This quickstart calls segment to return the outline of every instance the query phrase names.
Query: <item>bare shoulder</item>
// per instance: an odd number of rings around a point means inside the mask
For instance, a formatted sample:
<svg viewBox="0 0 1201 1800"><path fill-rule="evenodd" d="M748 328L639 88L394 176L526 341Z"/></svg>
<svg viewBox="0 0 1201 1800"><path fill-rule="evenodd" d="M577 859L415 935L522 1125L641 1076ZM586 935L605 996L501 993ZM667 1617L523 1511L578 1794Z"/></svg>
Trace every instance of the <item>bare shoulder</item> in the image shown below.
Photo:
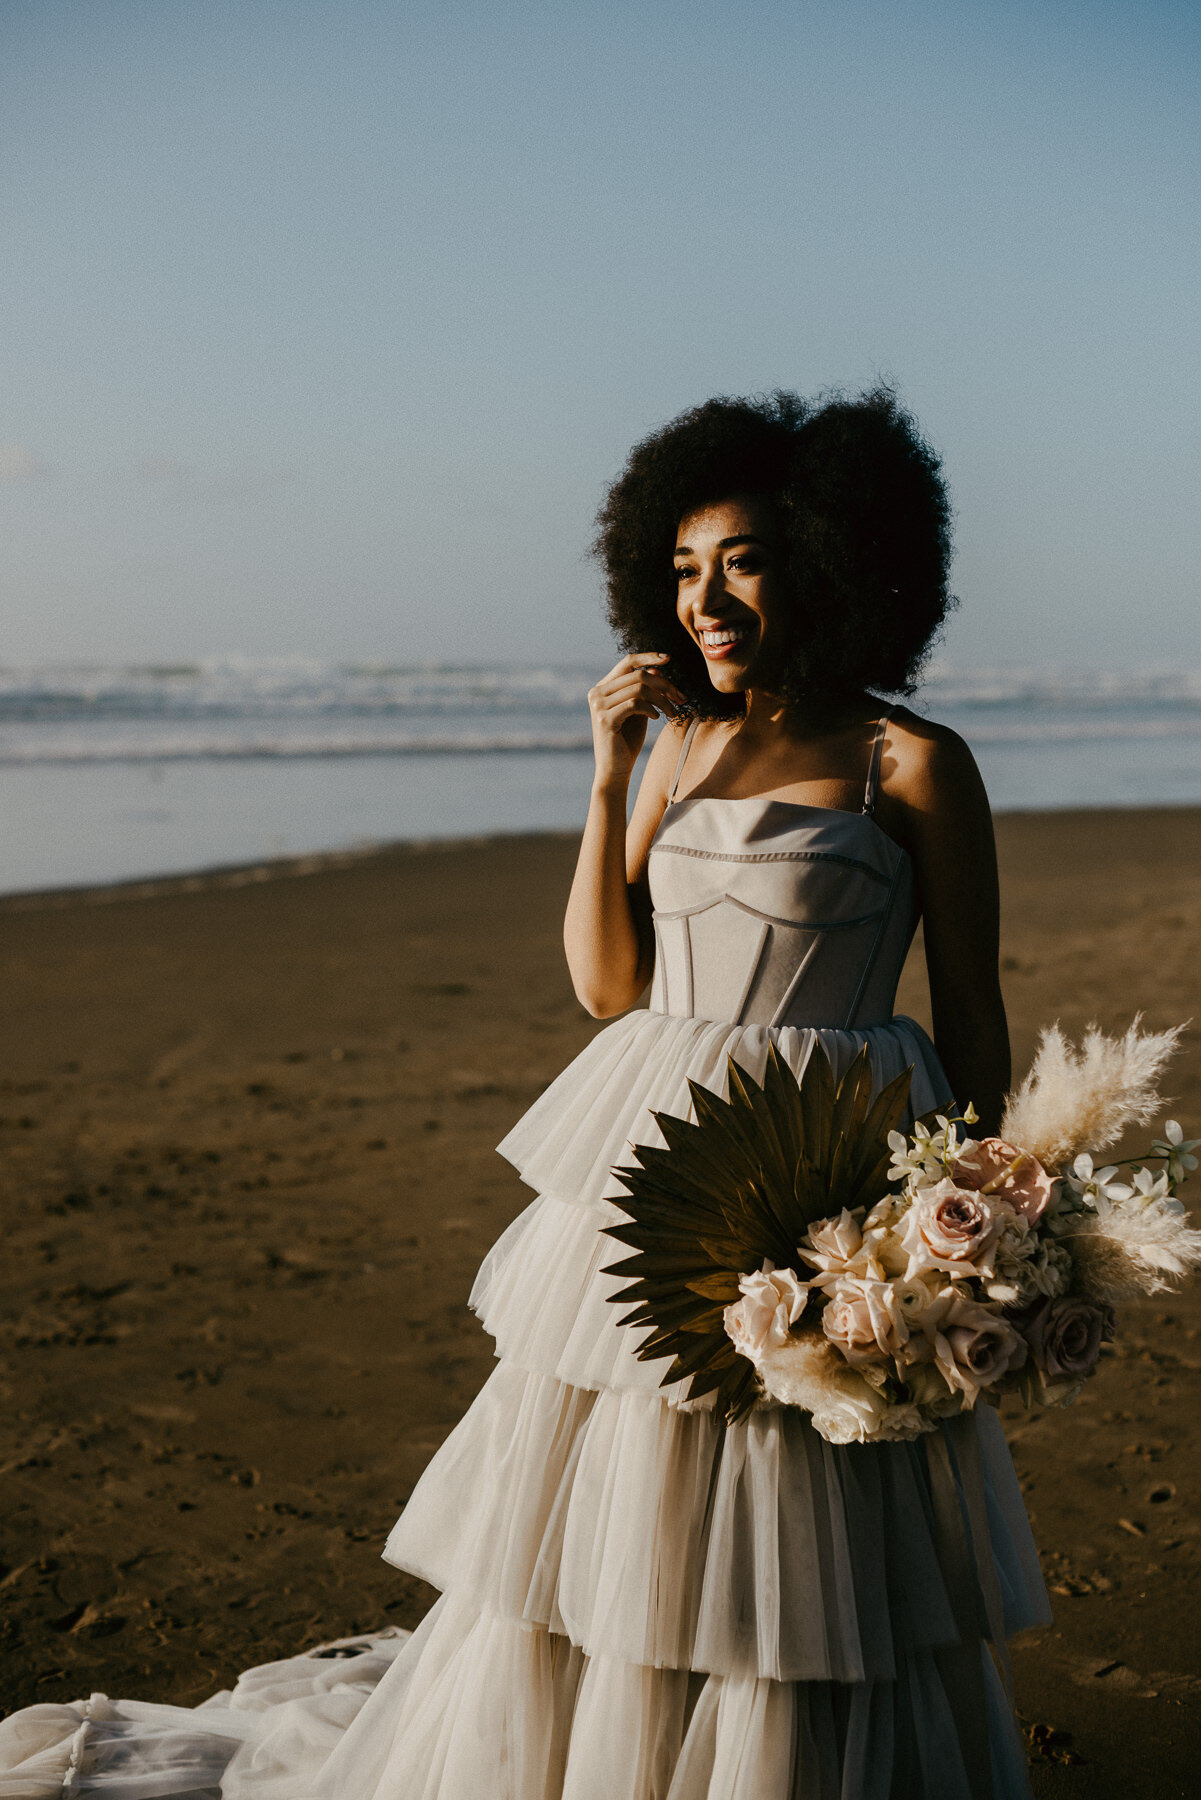
<svg viewBox="0 0 1201 1800"><path fill-rule="evenodd" d="M675 771L684 744L687 728L686 722L665 717L661 729L649 748L639 781L636 803L631 823L635 837L640 839L656 827L666 806Z"/></svg>
<svg viewBox="0 0 1201 1800"><path fill-rule="evenodd" d="M715 738L723 737L722 722L703 719L673 718L665 715L662 727L648 755L644 777L654 785L661 783L664 793L669 789L686 740L689 744L689 762L698 757L703 766L714 753L709 747Z"/></svg>
<svg viewBox="0 0 1201 1800"><path fill-rule="evenodd" d="M987 804L976 760L964 739L952 728L924 717L901 705L890 716L886 738L887 751L881 771L881 788L895 803L924 813Z"/></svg>
<svg viewBox="0 0 1201 1800"><path fill-rule="evenodd" d="M667 792L687 734L688 722L664 716L662 727L648 753L643 779Z"/></svg>
<svg viewBox="0 0 1201 1800"><path fill-rule="evenodd" d="M666 717L663 725L650 749L642 773L634 806L627 831L626 845L627 879L632 884L642 883L645 878L647 856L656 831L663 817L686 733L686 724Z"/></svg>

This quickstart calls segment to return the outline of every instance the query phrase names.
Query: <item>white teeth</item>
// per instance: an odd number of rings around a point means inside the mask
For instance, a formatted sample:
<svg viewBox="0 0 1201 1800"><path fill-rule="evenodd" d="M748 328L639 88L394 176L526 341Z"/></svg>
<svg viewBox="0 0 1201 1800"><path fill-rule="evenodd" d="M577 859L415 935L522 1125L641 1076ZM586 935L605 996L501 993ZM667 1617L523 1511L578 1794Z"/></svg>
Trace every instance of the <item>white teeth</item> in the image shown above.
<svg viewBox="0 0 1201 1800"><path fill-rule="evenodd" d="M717 647L737 642L741 640L745 633L741 631L723 630L701 630L700 635L703 643L711 647Z"/></svg>

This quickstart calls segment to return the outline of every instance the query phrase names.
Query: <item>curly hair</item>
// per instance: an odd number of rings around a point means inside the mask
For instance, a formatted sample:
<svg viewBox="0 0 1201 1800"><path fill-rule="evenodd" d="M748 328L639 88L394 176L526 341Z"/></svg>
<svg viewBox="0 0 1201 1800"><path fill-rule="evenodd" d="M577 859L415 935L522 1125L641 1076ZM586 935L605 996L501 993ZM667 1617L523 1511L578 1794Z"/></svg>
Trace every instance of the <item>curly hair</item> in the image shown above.
<svg viewBox="0 0 1201 1800"><path fill-rule="evenodd" d="M951 553L951 512L938 458L891 389L882 385L854 397L837 394L812 403L787 390L752 398L714 398L683 414L636 445L598 514L593 551L606 571L609 619L624 651L669 650L669 673L686 697L690 715L713 719L742 713L742 695L722 696L711 686L702 654L677 618L673 552L680 520L702 507L744 495L769 501L778 517L797 626L785 664L772 685L790 702L832 701L867 689L894 694L912 693L933 640L954 599L946 587Z"/></svg>

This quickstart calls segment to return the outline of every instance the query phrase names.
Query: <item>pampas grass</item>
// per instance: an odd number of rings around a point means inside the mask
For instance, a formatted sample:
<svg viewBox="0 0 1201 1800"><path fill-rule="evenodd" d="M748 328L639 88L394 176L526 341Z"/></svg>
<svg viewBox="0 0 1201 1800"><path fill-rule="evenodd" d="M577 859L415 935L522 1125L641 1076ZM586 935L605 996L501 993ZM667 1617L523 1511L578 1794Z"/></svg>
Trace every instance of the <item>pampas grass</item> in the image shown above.
<svg viewBox="0 0 1201 1800"><path fill-rule="evenodd" d="M1050 1170L1066 1170L1080 1151L1099 1153L1115 1143L1132 1123L1145 1123L1159 1108L1158 1079L1185 1026L1176 1026L1158 1034L1140 1030L1140 1014L1122 1037L1109 1037L1090 1024L1078 1050L1055 1025L1043 1031L1035 1061L1021 1086L1009 1097L1000 1133L1007 1142L1020 1146Z"/></svg>
<svg viewBox="0 0 1201 1800"><path fill-rule="evenodd" d="M820 1412L832 1393L837 1392L848 1374L852 1376L851 1391L867 1385L820 1332L791 1333L785 1342L764 1352L759 1365L760 1376L768 1397L810 1412Z"/></svg>
<svg viewBox="0 0 1201 1800"><path fill-rule="evenodd" d="M1146 1206L1121 1202L1102 1216L1081 1215L1073 1221L1073 1227L1060 1238L1072 1255L1072 1290L1097 1303L1112 1304L1128 1298L1168 1291L1201 1267L1201 1231L1191 1226L1182 1211L1154 1202Z"/></svg>

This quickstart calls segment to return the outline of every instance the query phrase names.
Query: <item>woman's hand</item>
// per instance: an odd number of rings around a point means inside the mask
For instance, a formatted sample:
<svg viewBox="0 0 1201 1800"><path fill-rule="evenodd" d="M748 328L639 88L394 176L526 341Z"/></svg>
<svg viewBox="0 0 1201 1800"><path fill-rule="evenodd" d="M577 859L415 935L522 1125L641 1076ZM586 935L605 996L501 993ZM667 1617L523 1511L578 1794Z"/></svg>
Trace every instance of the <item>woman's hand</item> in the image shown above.
<svg viewBox="0 0 1201 1800"><path fill-rule="evenodd" d="M627 826L627 792L632 769L644 742L650 717L676 714L685 698L662 671L669 658L663 653L639 653L624 657L589 693L596 762L596 773L564 926L564 942L576 995L594 1017L611 1017L636 1003L653 972L654 940L645 865L647 849L667 800L669 783L684 734L668 723L652 748L632 822Z"/></svg>
<svg viewBox="0 0 1201 1800"><path fill-rule="evenodd" d="M664 713L672 716L685 702L681 693L662 671L669 659L668 653L651 652L626 655L588 692L596 765L596 783L601 786L626 787L646 737L648 721Z"/></svg>

